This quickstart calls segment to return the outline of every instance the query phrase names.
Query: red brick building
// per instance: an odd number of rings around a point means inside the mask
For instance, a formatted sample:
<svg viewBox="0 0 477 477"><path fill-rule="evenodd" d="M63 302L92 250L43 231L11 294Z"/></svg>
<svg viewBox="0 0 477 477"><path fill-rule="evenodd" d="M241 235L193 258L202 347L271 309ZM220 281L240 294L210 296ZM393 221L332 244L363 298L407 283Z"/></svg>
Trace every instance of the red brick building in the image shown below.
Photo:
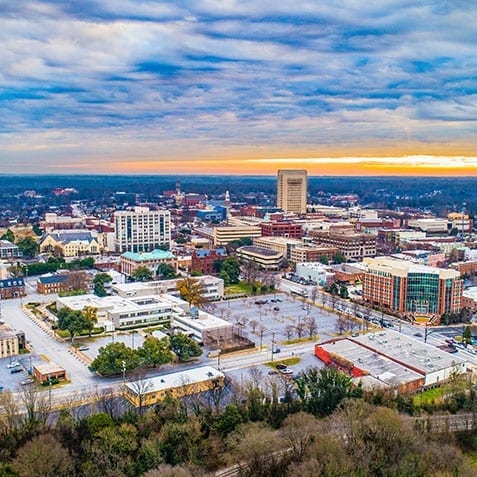
<svg viewBox="0 0 477 477"><path fill-rule="evenodd" d="M278 236L292 238L301 239L303 235L303 230L301 224L296 224L292 222L287 222L283 221L281 222L264 222L260 224L261 232L262 236L267 237L267 236L280 237Z"/></svg>
<svg viewBox="0 0 477 477"><path fill-rule="evenodd" d="M196 249L192 255L191 270L196 270L200 271L204 275L215 275L214 264L215 260L223 260L228 257L225 249L221 248L217 248L215 249Z"/></svg>

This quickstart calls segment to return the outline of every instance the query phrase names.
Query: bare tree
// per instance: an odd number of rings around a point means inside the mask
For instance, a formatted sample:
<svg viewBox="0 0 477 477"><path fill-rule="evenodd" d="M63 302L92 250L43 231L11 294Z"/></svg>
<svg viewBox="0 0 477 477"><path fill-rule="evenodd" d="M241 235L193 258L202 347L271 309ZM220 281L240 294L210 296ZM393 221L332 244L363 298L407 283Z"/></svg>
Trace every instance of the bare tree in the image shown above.
<svg viewBox="0 0 477 477"><path fill-rule="evenodd" d="M0 407L2 411L0 414L0 433L1 435L9 433L18 427L20 422L20 412L19 407L17 403L14 398L14 394L8 391L0 392Z"/></svg>
<svg viewBox="0 0 477 477"><path fill-rule="evenodd" d="M336 322L335 329L338 334L343 334L348 328L348 320L341 314L340 313Z"/></svg>
<svg viewBox="0 0 477 477"><path fill-rule="evenodd" d="M69 291L86 290L88 285L87 286L88 278L86 272L82 271L73 271L68 274L68 278L65 281L65 289Z"/></svg>
<svg viewBox="0 0 477 477"><path fill-rule="evenodd" d="M145 396L147 392L151 386L151 382L147 377L147 373L143 370L137 370L131 374L128 383L130 387L133 391L137 397L137 410L140 415L143 413L144 404L145 400Z"/></svg>
<svg viewBox="0 0 477 477"><path fill-rule="evenodd" d="M50 394L43 391L37 391L34 386L25 386L21 392L21 399L25 409L24 419L25 425L32 429L45 425L51 410L51 403Z"/></svg>
<svg viewBox="0 0 477 477"><path fill-rule="evenodd" d="M300 318L298 318L298 320L295 326L295 328L298 339L301 339L303 336L305 328L305 322Z"/></svg>
<svg viewBox="0 0 477 477"><path fill-rule="evenodd" d="M317 288L315 287L313 287L311 293L311 297L313 304L315 304L317 296Z"/></svg>
<svg viewBox="0 0 477 477"><path fill-rule="evenodd" d="M309 338L311 339L316 333L317 329L317 325L316 318L315 316L308 316L305 322L305 326L309 334Z"/></svg>
<svg viewBox="0 0 477 477"><path fill-rule="evenodd" d="M97 412L109 414L107 415L114 419L121 415L124 411L124 401L122 397L118 395L114 388L106 387L108 388L97 388L95 395L96 406Z"/></svg>
<svg viewBox="0 0 477 477"><path fill-rule="evenodd" d="M285 328L285 333L288 341L290 341L292 337L293 336L295 331L295 327L292 325L287 325Z"/></svg>

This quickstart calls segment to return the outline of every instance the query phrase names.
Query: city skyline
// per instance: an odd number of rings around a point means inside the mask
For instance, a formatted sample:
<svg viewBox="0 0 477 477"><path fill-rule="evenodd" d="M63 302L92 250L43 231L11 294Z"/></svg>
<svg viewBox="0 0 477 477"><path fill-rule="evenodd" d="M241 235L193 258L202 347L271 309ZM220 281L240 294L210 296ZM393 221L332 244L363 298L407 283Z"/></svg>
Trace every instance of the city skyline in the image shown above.
<svg viewBox="0 0 477 477"><path fill-rule="evenodd" d="M302 2L176 2L169 4L113 0L65 4L48 0L3 5L2 11L0 99L4 113L0 122L0 173L197 174L239 174L272 175L280 168L306 168L310 175L394 175L477 176L475 86L477 50L473 25L468 19L477 16L477 7L468 2L438 3L387 0L373 6L352 1L321 4Z"/></svg>

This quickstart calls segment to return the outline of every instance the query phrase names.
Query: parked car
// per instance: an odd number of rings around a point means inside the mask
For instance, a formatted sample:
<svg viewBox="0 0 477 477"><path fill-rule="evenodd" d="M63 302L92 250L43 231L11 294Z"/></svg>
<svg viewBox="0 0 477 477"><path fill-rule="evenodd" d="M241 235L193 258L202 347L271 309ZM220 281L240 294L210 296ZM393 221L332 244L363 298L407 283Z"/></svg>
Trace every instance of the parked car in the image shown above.
<svg viewBox="0 0 477 477"><path fill-rule="evenodd" d="M12 361L14 362L9 363L7 366L8 369L15 368L20 366L20 362L16 361Z"/></svg>
<svg viewBox="0 0 477 477"><path fill-rule="evenodd" d="M28 378L24 380L19 384L24 385L28 385L34 383L34 380L32 378Z"/></svg>
<svg viewBox="0 0 477 477"><path fill-rule="evenodd" d="M417 332L413 334L415 335L413 336L418 337L423 337L422 333L418 332Z"/></svg>
<svg viewBox="0 0 477 477"><path fill-rule="evenodd" d="M282 364L277 364L276 367L276 369L281 370L288 369L288 367L286 365Z"/></svg>
<svg viewBox="0 0 477 477"><path fill-rule="evenodd" d="M285 368L285 369L280 370L281 373L285 375L293 375L294 373L294 371L293 370L289 368Z"/></svg>
<svg viewBox="0 0 477 477"><path fill-rule="evenodd" d="M81 351L85 351L89 350L89 347L84 345L80 346L78 349Z"/></svg>
<svg viewBox="0 0 477 477"><path fill-rule="evenodd" d="M10 370L10 373L13 374L22 372L22 369L19 367L15 368L14 368Z"/></svg>

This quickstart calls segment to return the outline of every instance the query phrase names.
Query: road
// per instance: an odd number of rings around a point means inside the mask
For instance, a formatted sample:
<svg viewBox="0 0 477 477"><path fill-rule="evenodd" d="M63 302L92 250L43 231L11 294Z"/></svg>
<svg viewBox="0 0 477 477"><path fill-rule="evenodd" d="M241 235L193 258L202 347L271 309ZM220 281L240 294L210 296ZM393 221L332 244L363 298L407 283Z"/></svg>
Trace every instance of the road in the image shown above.
<svg viewBox="0 0 477 477"><path fill-rule="evenodd" d="M22 307L22 301L18 299L1 301L2 319L15 330L24 331L35 355L41 356L65 368L71 383L62 387L50 390L52 402L59 404L71 401L72 396L84 396L109 388L120 389L121 377L110 379L100 378L88 370L87 365L68 350L70 343L57 341L34 320L30 318ZM222 371L230 372L255 366L261 365L273 359L282 359L293 356L309 356L313 354L314 343L302 343L284 346L280 344L281 352L275 356L271 354L271 343L263 343L269 346L261 351L250 352L228 356L224 355L209 358L205 355L201 357L200 361L192 365L166 366L152 375L175 370L185 367L192 367L200 365L206 365L219 366ZM373 311L370 316L379 319L383 318L388 322L394 323L394 330L424 341L425 337L425 330L423 326L417 326ZM436 346L443 344L449 333L462 333L461 328L455 328L451 332L449 328L431 328L427 334L427 343ZM342 313L353 315L358 311L364 313L366 309L360 306L356 307L346 300L337 299L334 304L335 308L340 308ZM45 297L37 295L32 284L33 279L29 277L28 284L29 297L22 299L24 303L31 301L45 301ZM305 287L286 280L280 280L280 289L285 291L300 290ZM460 349L458 355L464 358L477 367L477 355L468 350ZM323 297L329 295L317 290L316 303L323 303ZM27 367L29 365L27 356L19 357ZM275 335L275 345L280 341L280 337ZM324 334L321 339L329 339L328 335ZM286 309L286 305L284 301L280 306ZM46 299L50 301L55 298L51 296ZM413 336L417 333L421 333L421 337ZM310 296L312 287L308 287ZM79 402L84 398L78 397Z"/></svg>

